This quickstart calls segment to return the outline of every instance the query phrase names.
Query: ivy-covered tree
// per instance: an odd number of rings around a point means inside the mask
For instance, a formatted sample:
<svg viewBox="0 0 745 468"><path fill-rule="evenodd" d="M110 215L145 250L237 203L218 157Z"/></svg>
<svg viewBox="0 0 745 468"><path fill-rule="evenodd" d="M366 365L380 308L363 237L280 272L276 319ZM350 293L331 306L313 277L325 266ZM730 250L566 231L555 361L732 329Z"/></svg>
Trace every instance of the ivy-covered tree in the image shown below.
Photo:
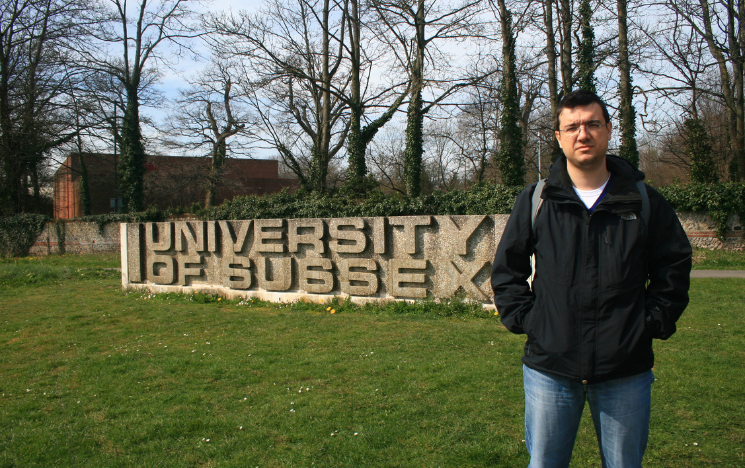
<svg viewBox="0 0 745 468"><path fill-rule="evenodd" d="M592 25L592 9L590 4L590 0L581 0L579 7L579 17L581 37L577 54L578 76L578 88L596 93L594 72L595 68L595 60L594 29Z"/></svg>
<svg viewBox="0 0 745 468"><path fill-rule="evenodd" d="M145 207L144 180L146 156L140 125L140 113L141 93L147 82L145 78L152 71L150 67L158 63L167 63L174 54L171 50L167 56L160 53L165 43L170 43L177 49L185 46L184 40L195 35L189 23L192 13L186 0L160 0L152 2L140 0L132 6L125 0L108 0L109 9L101 20L98 36L102 43L120 47L119 52L106 50L103 57L92 54L88 57L92 65L102 69L120 81L125 93L125 111L122 119L119 170L122 197L127 211L142 211Z"/></svg>
<svg viewBox="0 0 745 468"><path fill-rule="evenodd" d="M480 33L479 15L484 5L478 0L414 0L402 2L397 0L373 0L371 4L375 9L378 17L373 26L408 76L409 94L410 98L407 109L406 140L404 154L404 177L407 196L416 197L421 193L424 146L423 129L424 116L442 101L455 92L482 79L477 76L434 78L436 70L442 74L445 61L434 63L433 57L441 52L438 48L438 44L450 41L463 42L466 38ZM424 91L434 92L434 99L425 99Z"/></svg>
<svg viewBox="0 0 745 468"><path fill-rule="evenodd" d="M627 0L617 0L619 37L619 51L618 64L620 75L620 125L621 143L619 156L627 160L634 168L639 166L639 155L635 137L636 131L636 115L633 103L633 90L628 45L627 8Z"/></svg>
<svg viewBox="0 0 745 468"><path fill-rule="evenodd" d="M350 82L351 94L349 98L349 115L350 124L347 143L348 163L347 179L345 185L347 190L354 193L363 193L369 188L367 181L368 170L366 162L366 156L367 146L382 127L390 121L408 94L408 89L401 91L382 114L363 126L363 118L367 109L373 102L369 99L365 99L363 87L363 78L369 79L363 75L369 74L372 59L363 54L364 47L362 30L363 22L362 14L358 0L349 0L349 10L346 17L348 24L348 44L350 64Z"/></svg>
<svg viewBox="0 0 745 468"><path fill-rule="evenodd" d="M503 184L510 186L521 186L525 184L525 171L523 153L523 133L518 121L520 113L517 89L516 76L515 38L512 28L512 14L506 7L504 0L499 0L500 18L500 24L502 32L503 46L503 69L501 85L502 107L503 105L499 135L499 150L496 157L496 164L501 174Z"/></svg>
<svg viewBox="0 0 745 468"><path fill-rule="evenodd" d="M715 183L719 181L716 165L712 156L712 146L710 138L701 120L696 118L690 118L685 120L684 125L684 136L686 153L690 162L690 176L692 181L704 183Z"/></svg>

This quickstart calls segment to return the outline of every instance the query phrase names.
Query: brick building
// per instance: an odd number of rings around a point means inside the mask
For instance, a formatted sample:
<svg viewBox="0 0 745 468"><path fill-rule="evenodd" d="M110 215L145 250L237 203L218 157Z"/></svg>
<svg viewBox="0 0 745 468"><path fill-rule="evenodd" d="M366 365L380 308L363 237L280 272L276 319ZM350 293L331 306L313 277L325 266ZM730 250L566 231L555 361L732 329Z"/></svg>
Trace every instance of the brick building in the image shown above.
<svg viewBox="0 0 745 468"><path fill-rule="evenodd" d="M86 153L71 153L54 175L54 217L58 219L69 219L83 216L81 181L81 157L87 170L91 200L91 215L118 212L121 208L121 200L118 194L117 156L112 154ZM208 158L165 156L148 156L145 178L145 206L156 204L163 209L180 206L188 206L195 202L204 203L205 195L205 182L209 173L211 162ZM216 195L216 205L236 196L255 194L259 195L277 192L286 187L297 188L297 180L280 178L278 161L257 159L228 159L224 165L223 181Z"/></svg>

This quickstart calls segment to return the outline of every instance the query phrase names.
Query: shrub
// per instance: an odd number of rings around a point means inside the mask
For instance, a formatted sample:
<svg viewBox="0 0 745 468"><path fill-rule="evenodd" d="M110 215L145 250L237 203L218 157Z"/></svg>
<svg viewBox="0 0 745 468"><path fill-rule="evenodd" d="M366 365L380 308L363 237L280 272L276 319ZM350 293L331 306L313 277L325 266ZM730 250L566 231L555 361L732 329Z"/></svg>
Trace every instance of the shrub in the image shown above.
<svg viewBox="0 0 745 468"><path fill-rule="evenodd" d="M0 218L0 255L5 256L19 257L27 255L33 244L41 233L45 224L48 220L47 215L23 213L8 217Z"/></svg>

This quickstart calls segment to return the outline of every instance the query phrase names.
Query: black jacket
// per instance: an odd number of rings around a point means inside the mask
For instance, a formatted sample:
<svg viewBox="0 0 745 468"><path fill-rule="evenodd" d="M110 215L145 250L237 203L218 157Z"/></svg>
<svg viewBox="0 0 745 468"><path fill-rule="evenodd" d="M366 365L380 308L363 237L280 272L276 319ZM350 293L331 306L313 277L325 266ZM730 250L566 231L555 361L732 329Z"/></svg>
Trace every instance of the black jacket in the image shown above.
<svg viewBox="0 0 745 468"><path fill-rule="evenodd" d="M530 368L560 375L578 381L597 382L641 373L653 368L652 338L666 339L674 333L676 322L688 304L691 262L691 246L673 209L657 191L647 185L651 211L648 227L641 218L641 196L635 184L645 176L618 157L607 156L607 166L612 175L605 197L591 214L576 194L566 168L566 158L561 158L553 165L542 194L544 201L535 221L535 228L531 227L531 200L535 184L526 188L518 197L499 244L493 265L491 279L495 302L504 326L512 332L528 335L523 362ZM528 282L531 272L530 256L535 253L536 272L531 287Z"/></svg>

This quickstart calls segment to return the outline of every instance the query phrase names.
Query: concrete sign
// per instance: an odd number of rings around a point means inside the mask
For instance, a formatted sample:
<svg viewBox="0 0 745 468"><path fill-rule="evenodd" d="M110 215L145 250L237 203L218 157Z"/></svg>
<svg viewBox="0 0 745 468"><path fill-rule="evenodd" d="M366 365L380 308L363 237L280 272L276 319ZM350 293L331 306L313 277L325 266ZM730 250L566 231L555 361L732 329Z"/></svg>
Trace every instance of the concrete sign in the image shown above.
<svg viewBox="0 0 745 468"><path fill-rule="evenodd" d="M447 298L459 292L486 305L491 305L490 270L496 247L508 215L483 216L428 216L324 219L265 219L234 221L181 221L158 223L121 224L122 281L124 288L148 290L154 292L201 292L219 294L230 298L249 297L278 302L288 302L303 298L317 302L334 296L347 297L358 303L385 300L408 300L430 298Z"/></svg>

